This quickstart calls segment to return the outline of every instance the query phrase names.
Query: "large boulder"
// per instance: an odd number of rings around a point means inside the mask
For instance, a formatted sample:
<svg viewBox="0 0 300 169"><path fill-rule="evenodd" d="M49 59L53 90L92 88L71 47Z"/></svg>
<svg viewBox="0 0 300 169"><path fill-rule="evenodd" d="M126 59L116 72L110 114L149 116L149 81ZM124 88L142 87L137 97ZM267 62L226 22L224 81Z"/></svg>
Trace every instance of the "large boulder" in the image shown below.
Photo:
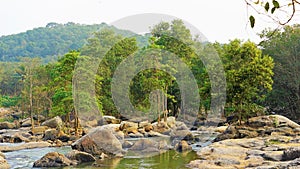
<svg viewBox="0 0 300 169"><path fill-rule="evenodd" d="M7 122L0 122L0 129L15 129L16 127L17 126L13 123Z"/></svg>
<svg viewBox="0 0 300 169"><path fill-rule="evenodd" d="M58 116L55 117L46 121L41 124L42 126L46 126L52 128L56 128L62 126L63 122L61 118Z"/></svg>
<svg viewBox="0 0 300 169"><path fill-rule="evenodd" d="M88 162L92 162L96 161L95 157L92 155L88 153L79 151L77 150L73 150L68 153L66 155L67 158L73 161L77 161L78 165L80 163Z"/></svg>
<svg viewBox="0 0 300 169"><path fill-rule="evenodd" d="M77 164L73 161L72 161L66 157L64 155L57 152L51 152L49 153L48 153L39 160L35 161L33 165L33 167L61 167L66 166L75 165Z"/></svg>
<svg viewBox="0 0 300 169"><path fill-rule="evenodd" d="M124 150L122 148L122 144L112 132L112 131L108 129L101 126L92 130L86 135L81 138L74 143L72 145L72 149L76 149L77 150L86 152L91 154L100 156L103 153L113 157L116 156L121 156L124 154Z"/></svg>

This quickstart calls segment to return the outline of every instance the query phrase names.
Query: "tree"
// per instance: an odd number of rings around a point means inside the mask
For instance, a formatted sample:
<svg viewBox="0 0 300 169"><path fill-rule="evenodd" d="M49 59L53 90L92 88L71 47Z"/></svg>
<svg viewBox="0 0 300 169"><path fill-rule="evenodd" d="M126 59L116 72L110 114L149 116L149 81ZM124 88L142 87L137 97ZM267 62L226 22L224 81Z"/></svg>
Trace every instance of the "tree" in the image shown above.
<svg viewBox="0 0 300 169"><path fill-rule="evenodd" d="M269 54L273 58L275 63L274 72L274 83L272 92L268 96L266 100L265 105L270 107L271 111L282 114L294 120L300 120L299 110L300 112L300 78L299 74L300 68L300 47L299 43L300 37L300 25L295 25L293 26L285 26L283 31L275 30L265 30L261 35L265 40L260 44L263 48L263 54Z"/></svg>
<svg viewBox="0 0 300 169"><path fill-rule="evenodd" d="M224 65L226 74L227 90L227 109L228 113L232 113L235 115L237 115L240 121L252 116L256 116L259 111L262 111L258 103L259 103L265 99L267 93L272 90L273 79L272 81L274 63L272 58L267 55L263 55L261 50L253 43L248 41L244 43L238 40L234 40L227 44L220 46L216 44L217 48L221 49L220 55L222 58Z"/></svg>
<svg viewBox="0 0 300 169"><path fill-rule="evenodd" d="M34 117L34 93L34 86L35 88L37 84L37 80L38 80L36 76L35 71L40 65L41 61L40 58L33 58L25 57L21 59L22 63L20 69L23 71L21 75L22 75L22 79L24 80L24 87L22 93L24 101L28 101L29 106L27 110L28 110L29 114L30 114L32 130L34 127L35 126L33 117Z"/></svg>

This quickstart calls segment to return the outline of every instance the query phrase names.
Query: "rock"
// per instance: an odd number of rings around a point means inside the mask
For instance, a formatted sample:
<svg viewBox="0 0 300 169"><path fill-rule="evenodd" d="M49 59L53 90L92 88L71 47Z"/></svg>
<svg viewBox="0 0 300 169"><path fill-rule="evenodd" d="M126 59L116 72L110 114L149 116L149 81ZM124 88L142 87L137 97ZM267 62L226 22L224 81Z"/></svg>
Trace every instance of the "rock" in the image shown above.
<svg viewBox="0 0 300 169"><path fill-rule="evenodd" d="M132 147L133 143L126 140L127 141L124 141L122 145L123 149L126 149Z"/></svg>
<svg viewBox="0 0 300 169"><path fill-rule="evenodd" d="M56 129L48 129L46 130L45 130L43 138L44 141L49 140L54 141L56 138L57 140L58 132Z"/></svg>
<svg viewBox="0 0 300 169"><path fill-rule="evenodd" d="M20 150L27 149L39 148L50 147L51 145L50 143L42 141L43 142L31 142L18 145L14 146L0 146L0 151L4 152L8 152Z"/></svg>
<svg viewBox="0 0 300 169"><path fill-rule="evenodd" d="M26 136L26 135L27 134L23 133L16 133L12 136L13 142L14 143L29 142L29 139L26 137L23 136L23 134Z"/></svg>
<svg viewBox="0 0 300 169"><path fill-rule="evenodd" d="M89 153L93 155L100 155L103 153L113 157L119 154L123 154L124 152L122 148L122 144L112 132L112 131L108 129L101 126L92 130L86 135L82 137L74 143L72 145L72 149L77 149L75 150L83 151Z"/></svg>
<svg viewBox="0 0 300 169"><path fill-rule="evenodd" d="M163 122L158 123L156 122L152 124L153 128L153 131L161 133L164 133L170 130L170 129L167 124L168 123L166 123L162 121Z"/></svg>
<svg viewBox="0 0 300 169"><path fill-rule="evenodd" d="M144 134L146 135L143 136L148 137L169 137L167 136L157 132L151 131L148 132Z"/></svg>
<svg viewBox="0 0 300 169"><path fill-rule="evenodd" d="M184 140L181 141L175 145L175 150L181 152L188 151L192 150L192 147Z"/></svg>
<svg viewBox="0 0 300 169"><path fill-rule="evenodd" d="M165 152L165 150L170 149L165 141L159 141L159 142L149 139L141 139L137 141L133 144L133 146L128 149L131 151L133 151L139 153L156 153Z"/></svg>
<svg viewBox="0 0 300 169"><path fill-rule="evenodd" d="M120 124L107 124L109 125L100 126L104 129L110 130L116 137L117 137L120 142L123 142L124 138L124 133L121 131L120 131L119 127L120 129Z"/></svg>
<svg viewBox="0 0 300 169"><path fill-rule="evenodd" d="M56 128L62 126L62 122L63 123L61 118L58 116L55 117L46 121L41 124L42 126L46 126L52 128Z"/></svg>
<svg viewBox="0 0 300 169"><path fill-rule="evenodd" d="M172 137L169 139L174 140L179 140L177 141L183 140L190 141L194 140L194 136L193 135L191 132L192 131L186 130L176 130L172 132L171 132L170 136Z"/></svg>
<svg viewBox="0 0 300 169"><path fill-rule="evenodd" d="M264 159L272 161L281 161L283 156L283 152L281 151L266 151L262 156Z"/></svg>
<svg viewBox="0 0 300 169"><path fill-rule="evenodd" d="M167 118L167 123L168 127L172 128L176 126L176 118L171 116Z"/></svg>
<svg viewBox="0 0 300 169"><path fill-rule="evenodd" d="M49 128L46 126L39 126L37 127L33 127L35 128L31 129L32 134L35 135L44 135L45 131Z"/></svg>
<svg viewBox="0 0 300 169"><path fill-rule="evenodd" d="M133 134L135 133L130 133L128 136L131 138L140 138L144 137L144 135L138 132L138 133Z"/></svg>
<svg viewBox="0 0 300 169"><path fill-rule="evenodd" d="M63 142L61 140L55 139L57 140L54 140L55 147L59 147L63 146Z"/></svg>
<svg viewBox="0 0 300 169"><path fill-rule="evenodd" d="M79 151L77 150L73 150L68 153L66 155L67 158L73 161L77 161L78 163L76 164L88 162L92 162L96 161L95 157L92 155L88 153Z"/></svg>
<svg viewBox="0 0 300 169"><path fill-rule="evenodd" d="M275 123L276 122L277 124L277 121L279 125L285 124L289 127L293 129L300 128L300 125L295 122L294 122L291 120L283 116L279 115L270 115L270 117L272 117L276 119Z"/></svg>
<svg viewBox="0 0 300 169"><path fill-rule="evenodd" d="M0 168L3 169L10 169L10 166L5 158L6 157L2 154L0 157Z"/></svg>
<svg viewBox="0 0 300 169"><path fill-rule="evenodd" d="M138 133L138 131L139 133L138 128L134 127L129 127L125 129L122 131L126 134L132 134L130 133L134 134Z"/></svg>
<svg viewBox="0 0 300 169"><path fill-rule="evenodd" d="M63 142L69 142L67 141L71 140L70 136L66 134L62 134L58 136L57 139Z"/></svg>
<svg viewBox="0 0 300 169"><path fill-rule="evenodd" d="M108 124L120 124L121 120L119 119L117 119L113 116L103 116L103 118L106 122Z"/></svg>
<svg viewBox="0 0 300 169"><path fill-rule="evenodd" d="M176 121L176 130L190 130L185 123L180 121Z"/></svg>
<svg viewBox="0 0 300 169"><path fill-rule="evenodd" d="M61 167L66 166L75 165L77 164L66 157L64 155L57 152L51 152L49 153L48 153L39 160L35 161L33 167Z"/></svg>
<svg viewBox="0 0 300 169"><path fill-rule="evenodd" d="M15 129L16 127L17 126L13 123L7 122L0 122L0 130L3 129Z"/></svg>
<svg viewBox="0 0 300 169"><path fill-rule="evenodd" d="M297 158L300 158L300 147L292 147L294 148L290 148L286 150L283 152L283 157L282 155L283 160L287 161L289 160L293 160Z"/></svg>
<svg viewBox="0 0 300 169"><path fill-rule="evenodd" d="M20 122L22 128L23 127L31 127L31 119L29 118L27 118L25 119Z"/></svg>
<svg viewBox="0 0 300 169"><path fill-rule="evenodd" d="M229 126L221 126L217 127L214 131L215 132L224 133L228 127Z"/></svg>
<svg viewBox="0 0 300 169"><path fill-rule="evenodd" d="M122 121L119 128L120 130L121 131L126 130L128 128L134 128L138 129L138 123L131 122L127 121Z"/></svg>

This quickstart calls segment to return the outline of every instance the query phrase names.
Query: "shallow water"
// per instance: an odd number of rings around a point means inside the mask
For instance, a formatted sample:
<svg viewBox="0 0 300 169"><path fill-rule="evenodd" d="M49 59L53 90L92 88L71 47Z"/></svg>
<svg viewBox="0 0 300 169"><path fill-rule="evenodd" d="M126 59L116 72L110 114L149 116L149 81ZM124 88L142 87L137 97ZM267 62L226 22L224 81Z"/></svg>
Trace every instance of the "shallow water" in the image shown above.
<svg viewBox="0 0 300 169"><path fill-rule="evenodd" d="M202 133L200 137L203 140L192 145L193 151L188 152L180 153L176 151L172 150L166 152L158 155L144 154L139 154L139 155L128 152L124 158L119 158L100 160L94 163L86 163L82 165L76 166L65 167L62 169L82 169L80 168L89 169L186 169L186 165L191 161L196 159L197 157L196 151L210 144L209 140L213 139L211 135L204 134ZM71 147L67 146L68 147L50 147L42 148L28 149L4 153L8 162L12 169L32 169L33 163L49 152L58 152L64 154L71 151ZM8 145L13 146L18 144L5 143L0 143L0 145ZM139 140L137 139L127 139L132 142ZM169 138L157 138L160 140ZM19 144L23 143L18 143Z"/></svg>
<svg viewBox="0 0 300 169"><path fill-rule="evenodd" d="M82 165L76 166L65 167L62 169L79 169L83 168L90 169L178 169L184 169L186 164L187 164L192 160L196 159L197 156L195 151L181 153L171 150L159 155L154 156L150 157L143 157L134 155L130 153L123 158L117 158L111 159L99 160L95 163L87 163ZM8 162L11 166L12 169L31 169L33 165L34 161L38 160L44 155L49 152L57 151L58 152L64 154L71 150L71 147L61 147L59 148L55 147L50 148L43 148L29 149L11 152L4 153Z"/></svg>

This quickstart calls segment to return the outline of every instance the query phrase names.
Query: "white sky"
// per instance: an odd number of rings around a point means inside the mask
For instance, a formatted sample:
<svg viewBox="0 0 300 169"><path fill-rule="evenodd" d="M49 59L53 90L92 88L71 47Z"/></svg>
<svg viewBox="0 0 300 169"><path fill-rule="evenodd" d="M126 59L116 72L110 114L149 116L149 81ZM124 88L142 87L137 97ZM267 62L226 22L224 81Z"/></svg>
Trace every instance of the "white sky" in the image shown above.
<svg viewBox="0 0 300 169"><path fill-rule="evenodd" d="M206 36L208 40L212 42L216 41L224 43L231 39L238 38L244 40L251 40L257 42L259 40L257 35L263 28L271 26L264 22L257 22L257 26L253 31L247 23L248 21L247 9L244 0L158 0L0 0L0 20L1 24L0 31L0 36L18 33L38 27L43 27L50 22L64 23L71 22L86 24L102 23L103 22L110 23L114 21L130 15L146 13L160 13L174 16L183 19L196 27Z"/></svg>

